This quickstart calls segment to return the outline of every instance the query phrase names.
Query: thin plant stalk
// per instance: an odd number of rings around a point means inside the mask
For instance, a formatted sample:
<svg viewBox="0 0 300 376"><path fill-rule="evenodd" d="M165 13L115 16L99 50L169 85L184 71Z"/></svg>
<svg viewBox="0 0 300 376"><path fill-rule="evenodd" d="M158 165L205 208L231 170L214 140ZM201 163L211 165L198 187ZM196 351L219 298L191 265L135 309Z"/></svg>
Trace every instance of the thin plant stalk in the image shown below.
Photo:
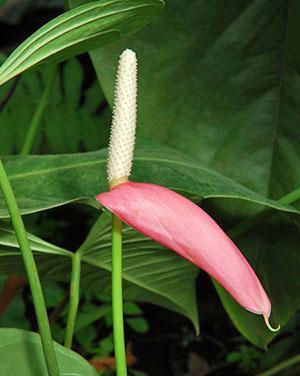
<svg viewBox="0 0 300 376"><path fill-rule="evenodd" d="M112 215L112 300L113 322L113 327L114 349L115 354L116 376L127 376L126 356L124 331L123 314L122 280L122 221L114 215Z"/></svg>
<svg viewBox="0 0 300 376"><path fill-rule="evenodd" d="M43 350L47 368L50 376L58 376L60 375L50 329L45 302L37 269L33 254L30 247L26 232L13 191L5 171L1 158L0 159L0 185L11 219L19 245L29 282L33 300L37 321L42 343Z"/></svg>
<svg viewBox="0 0 300 376"><path fill-rule="evenodd" d="M70 288L70 293L69 308L67 322L66 332L64 344L65 348L72 348L72 343L75 325L76 318L78 309L80 292L80 286L81 264L81 255L78 250L73 256L72 261L71 279Z"/></svg>
<svg viewBox="0 0 300 376"><path fill-rule="evenodd" d="M272 376L277 374L288 368L289 368L300 362L300 354L299 354L285 360L279 364L275 366L270 369L259 374L256 376Z"/></svg>
<svg viewBox="0 0 300 376"><path fill-rule="evenodd" d="M33 145L35 139L42 120L43 115L45 111L49 96L50 96L55 79L57 68L56 63L49 66L47 79L45 88L31 122L27 132L26 136L21 152L22 155L29 155L32 149Z"/></svg>

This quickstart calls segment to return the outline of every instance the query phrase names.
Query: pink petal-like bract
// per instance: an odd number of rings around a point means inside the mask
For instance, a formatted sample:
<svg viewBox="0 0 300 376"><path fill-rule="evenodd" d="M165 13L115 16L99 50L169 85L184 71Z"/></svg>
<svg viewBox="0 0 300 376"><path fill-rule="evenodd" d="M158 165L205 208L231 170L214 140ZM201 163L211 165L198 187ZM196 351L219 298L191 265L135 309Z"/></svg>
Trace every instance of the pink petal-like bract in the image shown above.
<svg viewBox="0 0 300 376"><path fill-rule="evenodd" d="M215 279L235 298L238 303L251 312L264 315L268 319L271 311L271 305L267 295L254 271L237 247L218 225L205 211L183 196L162 186L145 183L127 182L117 186L110 191L99 194L96 199L105 207L139 232L151 238L162 245L175 251L180 255L208 273Z"/></svg>

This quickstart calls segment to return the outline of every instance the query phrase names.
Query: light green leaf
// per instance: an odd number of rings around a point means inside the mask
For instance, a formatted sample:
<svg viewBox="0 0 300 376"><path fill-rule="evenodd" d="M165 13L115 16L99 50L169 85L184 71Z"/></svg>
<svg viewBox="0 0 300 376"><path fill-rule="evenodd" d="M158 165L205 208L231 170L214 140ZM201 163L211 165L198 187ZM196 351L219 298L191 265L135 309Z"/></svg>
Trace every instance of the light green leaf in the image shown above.
<svg viewBox="0 0 300 376"><path fill-rule="evenodd" d="M5 167L16 196L22 215L43 210L79 200L85 200L92 205L96 205L95 194L107 190L106 173L106 149L97 152L63 155L33 156L14 156L4 158ZM294 208L266 198L261 196L241 185L209 168L203 166L197 161L171 149L151 144L147 144L137 149L133 169L132 180L156 183L163 185L199 200L203 198L228 198L244 200L271 207L275 209L291 212L298 212ZM4 200L0 194L0 218L9 217Z"/></svg>
<svg viewBox="0 0 300 376"><path fill-rule="evenodd" d="M0 328L0 335L1 339L0 346L0 351L1 375L28 376L38 375L39 376L48 376L42 349L40 336L35 333L18 329L8 329ZM55 350L60 370L61 376L97 376L98 374L94 368L83 358L78 354L54 342Z"/></svg>
<svg viewBox="0 0 300 376"><path fill-rule="evenodd" d="M46 279L51 279L62 280L63 273L68 273L70 269L72 253L47 242L29 233L27 233L31 248L35 253L37 262L41 276ZM7 274L15 274L26 275L18 243L14 232L8 225L0 223L0 273Z"/></svg>
<svg viewBox="0 0 300 376"><path fill-rule="evenodd" d="M149 325L145 318L141 317L136 317L134 318L126 318L125 321L127 325L129 325L130 328L137 333L144 334L148 332L149 330Z"/></svg>
<svg viewBox="0 0 300 376"><path fill-rule="evenodd" d="M123 308L124 314L125 315L142 315L143 313L142 309L136 304L132 302L124 302Z"/></svg>
<svg viewBox="0 0 300 376"><path fill-rule="evenodd" d="M0 68L0 85L21 73L43 62L51 60L60 61L64 60L72 56L112 43L133 33L142 27L161 11L163 4L161 0L130 0L122 1L102 0L88 3L71 10L59 16L42 27L22 43L8 58Z"/></svg>

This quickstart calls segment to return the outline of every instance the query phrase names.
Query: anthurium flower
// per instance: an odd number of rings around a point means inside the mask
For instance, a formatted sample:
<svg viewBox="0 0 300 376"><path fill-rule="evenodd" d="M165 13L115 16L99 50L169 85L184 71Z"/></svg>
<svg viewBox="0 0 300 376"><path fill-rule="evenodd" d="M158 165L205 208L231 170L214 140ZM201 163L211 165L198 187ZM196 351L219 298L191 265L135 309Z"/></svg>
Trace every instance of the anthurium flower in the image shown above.
<svg viewBox="0 0 300 376"><path fill-rule="evenodd" d="M136 85L136 61L135 54L127 49L121 56L118 70L114 112L109 152L108 173L108 179L111 187L110 191L99 194L96 198L103 206L141 233L177 253L205 271L222 285L234 298L238 303L250 312L263 315L266 323L270 330L275 330L268 324L271 311L271 303L257 276L246 259L237 247L219 226L207 213L194 203L178 193L156 184L142 183L128 181L132 161L135 131Z"/></svg>

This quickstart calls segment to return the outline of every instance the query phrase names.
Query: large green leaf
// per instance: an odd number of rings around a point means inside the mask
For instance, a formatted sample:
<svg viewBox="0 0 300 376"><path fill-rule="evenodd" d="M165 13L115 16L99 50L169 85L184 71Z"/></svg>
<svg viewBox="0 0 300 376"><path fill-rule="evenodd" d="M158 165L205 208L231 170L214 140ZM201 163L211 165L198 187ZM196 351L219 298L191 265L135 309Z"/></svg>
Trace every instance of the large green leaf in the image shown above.
<svg viewBox="0 0 300 376"><path fill-rule="evenodd" d="M300 64L300 51L298 38L300 31L300 3L296 0L240 0L229 1L191 0L188 5L180 0L167 1L165 11L146 29L125 41L91 53L99 79L110 103L113 97L113 78L118 55L125 46L135 49L138 55L140 68L139 83L139 134L172 146L200 159L203 163L268 197L281 197L300 186L300 126L299 122L300 88L299 70ZM292 258L296 258L294 241L284 241L281 234L275 230L268 242L261 240L259 251L261 260L267 260L273 242L281 242L285 251L276 253L276 258L272 259L272 269L264 262L265 272L270 280L276 280L271 294L272 299L275 287L288 286L281 308L280 320L283 324L299 305L299 287L296 276L300 273ZM222 301L239 330L257 345L264 346L273 335L266 332L260 320L242 310L222 291ZM239 203L230 202L230 208L227 201L222 204L222 211L240 215L249 214L249 209L242 212ZM266 237L263 233L259 236L255 230L249 234L249 243L243 248L249 257L255 242ZM278 274L283 265L292 270L297 269L295 276L286 272ZM294 278L294 284L289 283Z"/></svg>
<svg viewBox="0 0 300 376"><path fill-rule="evenodd" d="M76 154L40 156L16 156L4 158L5 167L17 198L21 213L25 214L43 210L78 200L84 200L93 205L97 205L94 196L98 193L107 190L106 173L106 150L95 152ZM152 144L148 144L137 149L133 170L133 180L157 183L198 199L217 197L240 199L267 206L280 210L298 212L292 207L267 199L226 177L206 167L200 165L199 162L171 149ZM3 199L0 194L0 217L7 217L8 213Z"/></svg>
<svg viewBox="0 0 300 376"><path fill-rule="evenodd" d="M48 374L44 358L40 336L36 333L31 332L18 329L11 329L1 328L0 331L1 340L0 347L0 358L1 366L0 375L7 376L11 375L20 376L47 376ZM97 376L98 374L94 368L83 358L78 354L56 343L54 343L55 350L60 370L61 376Z"/></svg>
<svg viewBox="0 0 300 376"><path fill-rule="evenodd" d="M299 144L300 134L299 114L300 96L300 51L298 38L300 31L300 3L296 0L212 0L192 0L188 2L180 0L167 1L165 11L143 30L131 38L100 50L95 50L91 54L100 81L110 103L112 103L115 69L119 53L126 47L133 48L137 53L140 67L138 108L139 134L164 143L199 158L203 162L266 196L279 197L298 187L300 183L300 148Z"/></svg>
<svg viewBox="0 0 300 376"><path fill-rule="evenodd" d="M277 214L247 233L239 237L236 241L239 247L244 253L258 274L269 295L272 305L272 320L273 326L277 326L278 322L282 327L300 306L300 281L299 277L300 273L300 229L299 224L287 215L283 214ZM265 325L262 318L248 312L238 305L220 285L216 285L217 290L226 310L231 318L243 335L256 345L260 347L265 347L276 334L269 331Z"/></svg>
<svg viewBox="0 0 300 376"><path fill-rule="evenodd" d="M32 154L39 154L68 153L86 150L96 150L107 145L108 127L110 115L109 109L105 107L105 100L98 83L94 81L87 89L82 90L84 79L83 65L74 57L57 69L57 73L53 88L44 113L39 131L34 142ZM0 155L15 154L21 151L30 124L45 86L47 69L37 69L39 70L26 72L18 83L15 92L3 109L0 118ZM0 86L0 98L4 98L12 82ZM97 116L98 110L101 106L101 116Z"/></svg>
<svg viewBox="0 0 300 376"><path fill-rule="evenodd" d="M163 4L161 0L120 0L116 1L108 0L103 0L88 3L67 12L59 16L45 25L33 34L16 49L8 58L0 68L0 85L19 74L47 60L61 61L78 54L112 43L133 33L142 27L161 11Z"/></svg>
<svg viewBox="0 0 300 376"><path fill-rule="evenodd" d="M198 331L199 326L196 305L195 286L195 279L198 273L197 268L174 253L158 245L127 226L124 229L123 254L123 267L124 295L126 299L154 303L184 315L190 319ZM91 231L87 239L79 250L82 256L82 272L81 283L83 288L91 288L98 292L105 292L110 293L111 257L111 233L110 214L106 213L100 217ZM41 277L45 279L52 279L60 281L69 281L70 275L71 258L73 253L46 242L31 234L28 234L30 245L35 255ZM25 275L22 259L14 232L6 225L0 225L0 273Z"/></svg>

